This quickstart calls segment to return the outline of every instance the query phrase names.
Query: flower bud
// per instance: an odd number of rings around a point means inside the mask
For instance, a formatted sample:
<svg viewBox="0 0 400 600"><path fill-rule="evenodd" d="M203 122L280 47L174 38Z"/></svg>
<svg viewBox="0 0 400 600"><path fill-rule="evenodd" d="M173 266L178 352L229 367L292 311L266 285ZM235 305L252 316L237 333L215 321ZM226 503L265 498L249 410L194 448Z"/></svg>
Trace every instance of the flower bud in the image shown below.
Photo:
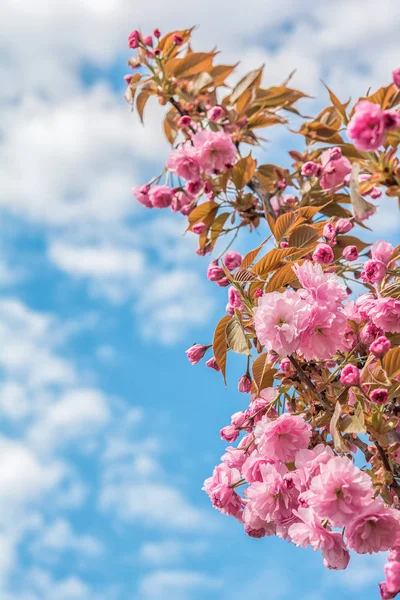
<svg viewBox="0 0 400 600"><path fill-rule="evenodd" d="M193 365L198 363L203 357L209 346L207 346L199 344L193 344L186 352L188 359Z"/></svg>
<svg viewBox="0 0 400 600"><path fill-rule="evenodd" d="M199 223L195 223L192 227L192 231L196 234L200 234L199 235L205 231L206 231L207 227L207 225L203 222L197 222Z"/></svg>
<svg viewBox="0 0 400 600"><path fill-rule="evenodd" d="M358 259L359 255L359 254L358 250L356 246L346 246L343 250L342 254L343 258L349 261L354 261Z"/></svg>
<svg viewBox="0 0 400 600"><path fill-rule="evenodd" d="M370 394L370 398L372 402L382 405L386 403L388 399L388 392L386 389L382 388L378 388L373 390Z"/></svg>
<svg viewBox="0 0 400 600"><path fill-rule="evenodd" d="M349 219L344 218L340 218L336 223L336 229L337 233L343 234L349 232L353 227L353 225Z"/></svg>
<svg viewBox="0 0 400 600"><path fill-rule="evenodd" d="M369 350L371 353L378 357L381 357L388 352L391 346L391 342L389 340L386 336L380 336L370 345Z"/></svg>
<svg viewBox="0 0 400 600"><path fill-rule="evenodd" d="M183 37L178 34L174 34L172 39L174 44L178 46L178 45L182 45L184 41Z"/></svg>
<svg viewBox="0 0 400 600"><path fill-rule="evenodd" d="M161 37L161 33L159 29L157 28L153 31L153 35L157 38L160 38Z"/></svg>
<svg viewBox="0 0 400 600"><path fill-rule="evenodd" d="M386 267L384 263L378 260L368 260L364 265L361 275L362 280L366 283L371 283L371 284L382 281L386 274Z"/></svg>
<svg viewBox="0 0 400 600"><path fill-rule="evenodd" d="M400 88L400 67L399 67L392 72L392 77L394 85Z"/></svg>
<svg viewBox="0 0 400 600"><path fill-rule="evenodd" d="M217 261L212 261L208 267L207 272L207 277L209 281L217 281L225 277L225 273L222 267L218 266Z"/></svg>
<svg viewBox="0 0 400 600"><path fill-rule="evenodd" d="M336 236L336 229L335 225L331 222L326 223L326 224L323 229L323 236L328 239L331 240Z"/></svg>
<svg viewBox="0 0 400 600"><path fill-rule="evenodd" d="M319 176L321 172L321 166L317 163L313 161L306 161L302 166L301 170L301 174L306 177L317 176Z"/></svg>
<svg viewBox="0 0 400 600"><path fill-rule="evenodd" d="M321 243L317 244L316 248L312 256L313 261L317 263L327 265L331 263L334 259L334 254L332 248L327 244Z"/></svg>
<svg viewBox="0 0 400 600"><path fill-rule="evenodd" d="M250 377L246 374L239 379L238 386L238 391L244 393L249 393L251 389L252 383Z"/></svg>
<svg viewBox="0 0 400 600"><path fill-rule="evenodd" d="M188 115L184 115L179 119L178 124L181 127L188 127L191 125L192 121L191 117Z"/></svg>
<svg viewBox="0 0 400 600"><path fill-rule="evenodd" d="M242 255L239 253L235 251L231 251L227 252L224 258L224 263L227 269L232 270L240 266L240 265L242 261Z"/></svg>
<svg viewBox="0 0 400 600"><path fill-rule="evenodd" d="M343 368L340 377L340 381L346 386L350 386L359 384L359 371L355 365L349 364Z"/></svg>
<svg viewBox="0 0 400 600"><path fill-rule="evenodd" d="M218 372L220 371L220 369L214 356L209 359L205 363L208 368L211 368Z"/></svg>
<svg viewBox="0 0 400 600"><path fill-rule="evenodd" d="M211 121L215 122L217 121L223 116L224 112L223 108L219 106L213 106L207 113L207 118Z"/></svg>

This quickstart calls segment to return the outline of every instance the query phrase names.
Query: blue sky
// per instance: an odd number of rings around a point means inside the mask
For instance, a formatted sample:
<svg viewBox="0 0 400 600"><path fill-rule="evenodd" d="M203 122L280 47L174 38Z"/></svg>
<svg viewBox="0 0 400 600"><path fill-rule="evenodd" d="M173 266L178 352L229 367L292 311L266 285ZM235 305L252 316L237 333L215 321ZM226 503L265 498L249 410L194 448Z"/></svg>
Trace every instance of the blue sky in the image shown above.
<svg viewBox="0 0 400 600"><path fill-rule="evenodd" d="M197 46L207 50L217 43L227 64L242 58L246 70L266 63L265 84L276 84L297 67L294 83L313 96L323 93L319 78L323 78L343 100L389 81L391 70L400 64L399 15L396 0L373 1L345 0L326 2L254 0L244 8L237 0L140 3L139 8L126 0L72 0L67 3L44 0L4 0L1 11L5 26L0 47L2 117L0 139L0 219L3 234L0 246L0 374L0 599L7 600L235 600L243 597L311 600L360 597L374 600L385 557L357 558L346 573L328 573L316 553L297 549L275 539L247 539L237 523L213 510L200 487L225 450L217 432L247 401L234 384L245 368L240 356L230 362L227 391L217 373L188 363L184 351L192 342L207 342L226 303L226 292L205 279L207 260L196 257L194 236L183 236L185 221L167 211L145 211L132 200L130 189L158 172L169 150L161 135L161 107L149 103L144 130L124 102L122 79L128 54L125 38L137 26L147 33L199 24L195 37ZM379 215L372 223L379 235L398 242L400 219L394 199L381 198ZM270 142L259 156L268 163L285 160L289 136L271 129ZM256 245L258 237L240 240L239 251Z"/></svg>

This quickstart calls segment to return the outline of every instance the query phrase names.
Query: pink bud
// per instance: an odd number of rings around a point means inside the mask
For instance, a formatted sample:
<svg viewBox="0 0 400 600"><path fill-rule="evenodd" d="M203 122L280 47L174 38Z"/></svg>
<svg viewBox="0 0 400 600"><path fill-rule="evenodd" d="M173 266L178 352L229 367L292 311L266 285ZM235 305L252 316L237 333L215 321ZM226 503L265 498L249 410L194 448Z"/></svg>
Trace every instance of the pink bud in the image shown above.
<svg viewBox="0 0 400 600"><path fill-rule="evenodd" d="M335 161L340 159L342 156L342 152L340 148L339 147L335 147L331 149L330 148L330 152L329 157L331 161Z"/></svg>
<svg viewBox="0 0 400 600"><path fill-rule="evenodd" d="M187 193L194 197L198 195L202 189L203 187L203 183L200 179L199 181L191 181L187 183L186 187Z"/></svg>
<svg viewBox="0 0 400 600"><path fill-rule="evenodd" d="M235 310L233 306L232 306L228 303L227 302L226 308L226 312L229 314L233 315L235 312Z"/></svg>
<svg viewBox="0 0 400 600"><path fill-rule="evenodd" d="M391 342L389 340L386 336L380 336L370 345L369 350L373 354L378 357L381 357L388 352L391 346Z"/></svg>
<svg viewBox="0 0 400 600"><path fill-rule="evenodd" d="M135 31L132 31L128 38L129 47L133 49L135 49L139 46L140 36L140 32L137 30L133 30Z"/></svg>
<svg viewBox="0 0 400 600"><path fill-rule="evenodd" d="M349 219L344 218L340 218L336 223L336 229L337 233L343 234L349 232L353 227L353 225Z"/></svg>
<svg viewBox="0 0 400 600"><path fill-rule="evenodd" d="M315 250L312 256L313 261L317 263L327 265L331 263L334 259L334 254L332 248L327 244L321 243L317 245Z"/></svg>
<svg viewBox="0 0 400 600"><path fill-rule="evenodd" d="M278 189L282 190L286 189L287 185L285 181L283 180L279 180L277 183L277 185Z"/></svg>
<svg viewBox="0 0 400 600"><path fill-rule="evenodd" d="M391 258L393 254L394 249L392 245L388 242L382 240L378 240L372 245L371 250L372 259L379 261L387 265Z"/></svg>
<svg viewBox="0 0 400 600"><path fill-rule="evenodd" d="M228 300L231 306L235 308L242 309L244 308L243 302L240 294L236 288L232 287L228 290Z"/></svg>
<svg viewBox="0 0 400 600"><path fill-rule="evenodd" d="M217 281L225 277L225 273L222 267L218 266L217 261L212 261L208 267L207 272L207 277L209 281Z"/></svg>
<svg viewBox="0 0 400 600"><path fill-rule="evenodd" d="M220 371L220 369L214 356L209 359L205 363L208 368L211 368L218 372Z"/></svg>
<svg viewBox="0 0 400 600"><path fill-rule="evenodd" d="M337 232L335 225L331 222L329 222L324 226L323 231L323 236L328 239L331 240L335 237Z"/></svg>
<svg viewBox="0 0 400 600"><path fill-rule="evenodd" d="M283 358L281 361L280 366L281 370L287 374L296 372L295 371L295 370L289 359L290 358Z"/></svg>
<svg viewBox="0 0 400 600"><path fill-rule="evenodd" d="M400 87L400 67L399 67L392 72L392 77L394 85L396 85L399 89Z"/></svg>
<svg viewBox="0 0 400 600"><path fill-rule="evenodd" d="M195 344L185 351L189 360L193 365L198 363L203 357L208 348L208 346L203 345L199 344Z"/></svg>
<svg viewBox="0 0 400 600"><path fill-rule="evenodd" d="M153 46L153 40L151 34L143 39L144 44L151 47Z"/></svg>
<svg viewBox="0 0 400 600"><path fill-rule="evenodd" d="M343 258L349 261L354 261L358 259L359 255L358 250L356 246L346 246L343 250L342 254Z"/></svg>
<svg viewBox="0 0 400 600"><path fill-rule="evenodd" d="M340 382L347 386L357 385L359 382L359 371L355 365L349 364L343 368L340 377Z"/></svg>
<svg viewBox="0 0 400 600"><path fill-rule="evenodd" d="M240 378L238 385L238 391L244 393L249 393L251 389L252 383L250 377L246 374Z"/></svg>
<svg viewBox="0 0 400 600"><path fill-rule="evenodd" d="M207 226L204 222L200 222L195 224L192 226L192 231L196 234L200 234L207 230Z"/></svg>
<svg viewBox="0 0 400 600"><path fill-rule="evenodd" d="M392 600L397 596L397 592L393 593L389 592L386 581L379 583L379 584L381 600Z"/></svg>
<svg viewBox="0 0 400 600"><path fill-rule="evenodd" d="M235 442L238 437L240 433L240 429L239 431L235 426L232 425L226 426L220 430L220 438L230 443Z"/></svg>
<svg viewBox="0 0 400 600"><path fill-rule="evenodd" d="M161 33L159 29L157 28L153 31L153 35L157 38L160 38L161 37Z"/></svg>
<svg viewBox="0 0 400 600"><path fill-rule="evenodd" d="M400 127L400 115L396 112L387 110L383 112L383 119L384 127L386 131L394 130Z"/></svg>
<svg viewBox="0 0 400 600"><path fill-rule="evenodd" d="M124 79L127 85L129 85L133 77L133 75L131 74L126 74L128 75L124 75L123 79Z"/></svg>
<svg viewBox="0 0 400 600"><path fill-rule="evenodd" d="M230 282L228 278L227 277L223 277L217 281L216 282L219 287L226 287L230 285Z"/></svg>
<svg viewBox="0 0 400 600"><path fill-rule="evenodd" d="M374 389L370 394L370 397L371 401L377 404L381 404L382 405L386 403L388 399L388 392L386 389L382 388L376 388L378 389Z"/></svg>
<svg viewBox="0 0 400 600"><path fill-rule="evenodd" d="M181 127L188 127L191 125L192 121L191 117L188 115L184 115L179 119L178 124Z"/></svg>
<svg viewBox="0 0 400 600"><path fill-rule="evenodd" d="M183 37L178 34L174 34L172 39L175 45L182 45L182 44L184 41Z"/></svg>
<svg viewBox="0 0 400 600"><path fill-rule="evenodd" d="M371 284L382 281L386 274L386 267L384 263L380 261L376 260L368 260L364 265L363 271L361 272L361 276L362 280L366 283L371 283Z"/></svg>
<svg viewBox="0 0 400 600"><path fill-rule="evenodd" d="M289 243L287 241L283 241L281 242L280 243L280 247L284 249L284 248L288 248L289 247Z"/></svg>
<svg viewBox="0 0 400 600"><path fill-rule="evenodd" d="M232 270L240 266L240 265L242 261L242 255L239 253L235 251L231 251L227 252L224 258L224 263L227 269Z"/></svg>
<svg viewBox="0 0 400 600"><path fill-rule="evenodd" d="M318 163L311 161L307 161L307 162L303 164L301 170L301 174L306 177L317 176L321 175L321 167Z"/></svg>
<svg viewBox="0 0 400 600"><path fill-rule="evenodd" d="M215 122L217 121L223 116L224 112L223 108L219 106L213 106L207 113L207 118L211 121Z"/></svg>
<svg viewBox="0 0 400 600"><path fill-rule="evenodd" d="M151 202L153 206L160 209L168 207L171 205L173 198L173 193L171 189L167 186L163 185L156 185L151 188L149 195Z"/></svg>
<svg viewBox="0 0 400 600"><path fill-rule="evenodd" d="M137 186L132 189L132 193L136 198L139 203L148 208L153 208L153 205L149 196L150 186L148 185L144 185L140 186Z"/></svg>
<svg viewBox="0 0 400 600"><path fill-rule="evenodd" d="M257 288L254 293L255 297L259 298L260 297L263 295L263 291L262 288Z"/></svg>
<svg viewBox="0 0 400 600"><path fill-rule="evenodd" d="M372 199L377 199L382 196L382 192L378 187L374 187L370 192L369 194Z"/></svg>

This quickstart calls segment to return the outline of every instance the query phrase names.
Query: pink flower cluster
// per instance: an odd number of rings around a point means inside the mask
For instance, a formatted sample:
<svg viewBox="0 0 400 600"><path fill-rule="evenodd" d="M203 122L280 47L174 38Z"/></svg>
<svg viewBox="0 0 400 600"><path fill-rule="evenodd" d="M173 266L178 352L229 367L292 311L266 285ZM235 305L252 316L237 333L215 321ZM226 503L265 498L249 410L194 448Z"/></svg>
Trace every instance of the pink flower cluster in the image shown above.
<svg viewBox="0 0 400 600"><path fill-rule="evenodd" d="M395 510L386 506L383 501L375 499L371 478L346 457L336 456L330 446L320 444L309 450L312 428L300 415L284 413L279 416L274 406L277 396L277 389L267 388L257 397L253 396L248 409L234 414L229 425L221 430L222 439L233 443L243 431L245 434L236 447L228 447L220 465L215 468L212 476L205 481L204 488L216 509L233 516L242 523L247 534L253 538L275 535L302 547L310 546L315 550L321 550L325 566L331 569L346 569L350 558L349 549L361 554L385 551L394 547L399 525ZM397 554L386 570L388 592L392 592L399 583L399 567ZM240 487L247 484L243 495L238 494ZM334 528L345 528L345 535Z"/></svg>
<svg viewBox="0 0 400 600"><path fill-rule="evenodd" d="M362 100L356 105L354 114L351 119L347 127L347 135L353 142L356 149L363 152L368 152L378 150L383 143L385 139L386 132L400 127L400 114L393 111L383 111L379 105L366 100Z"/></svg>
<svg viewBox="0 0 400 600"><path fill-rule="evenodd" d="M259 300L259 304L254 310L254 324L257 337L266 350L272 350L282 357L297 352L302 355L306 360L317 359L321 360L330 358L339 350L343 351L349 348L347 337L348 327L346 316L342 312L342 302L347 296L346 289L334 273L323 272L321 265L307 261L300 265L296 265L293 269L302 287L299 291L287 290L283 292L273 292L264 294Z"/></svg>
<svg viewBox="0 0 400 600"><path fill-rule="evenodd" d="M218 286L225 287L229 285L230 281L226 276L223 267L218 265L218 260L213 260L209 265L207 271L207 277L209 281L216 282ZM240 266L243 258L241 254L235 251L230 251L225 254L224 260L224 264L227 269L231 271Z"/></svg>

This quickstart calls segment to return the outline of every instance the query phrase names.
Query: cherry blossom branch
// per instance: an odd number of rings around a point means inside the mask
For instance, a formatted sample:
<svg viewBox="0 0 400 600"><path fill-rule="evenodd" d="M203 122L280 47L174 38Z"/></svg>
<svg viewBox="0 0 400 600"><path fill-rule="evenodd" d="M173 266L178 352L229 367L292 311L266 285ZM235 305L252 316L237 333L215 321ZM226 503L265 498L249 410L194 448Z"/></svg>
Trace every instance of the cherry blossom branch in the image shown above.
<svg viewBox="0 0 400 600"><path fill-rule="evenodd" d="M299 378L312 392L316 397L320 403L324 408L330 412L332 412L332 407L326 400L320 392L318 392L314 384L304 371L301 366L295 358L292 355L288 357L290 361L294 367Z"/></svg>

